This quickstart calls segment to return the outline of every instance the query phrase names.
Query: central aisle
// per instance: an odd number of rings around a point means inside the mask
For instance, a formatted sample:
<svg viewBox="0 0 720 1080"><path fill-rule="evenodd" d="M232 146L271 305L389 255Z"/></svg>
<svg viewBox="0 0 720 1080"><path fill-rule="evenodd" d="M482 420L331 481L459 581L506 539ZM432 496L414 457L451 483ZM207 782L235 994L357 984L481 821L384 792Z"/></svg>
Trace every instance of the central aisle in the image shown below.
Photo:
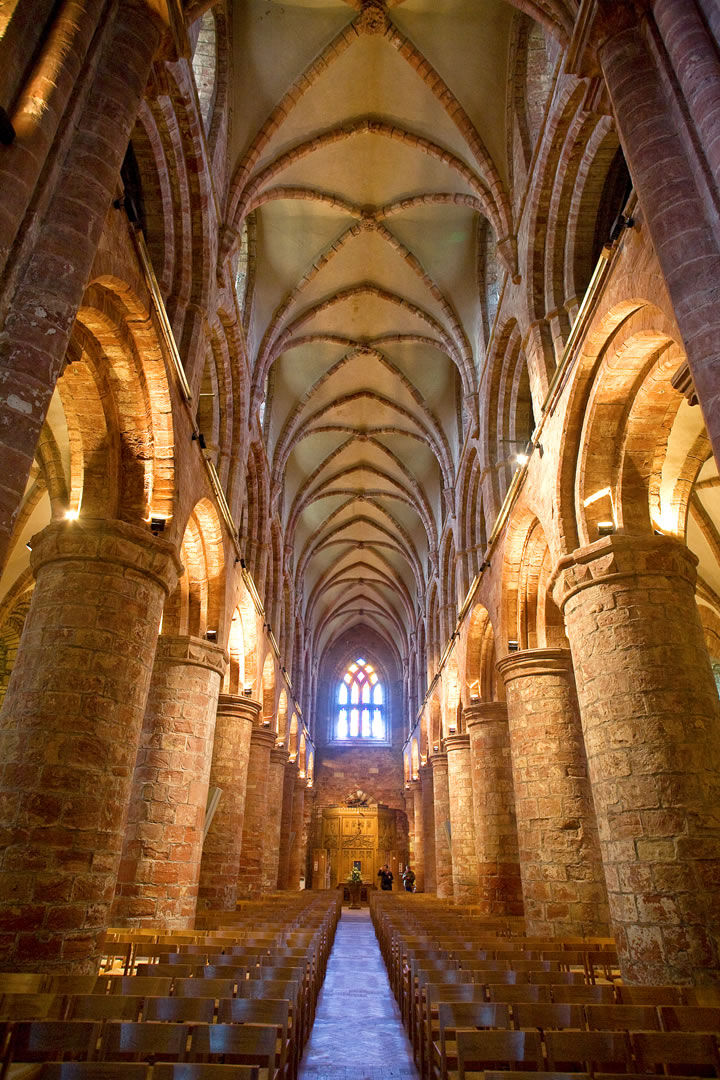
<svg viewBox="0 0 720 1080"><path fill-rule="evenodd" d="M319 999L313 1029L299 1070L299 1080L416 1080L419 1076L390 985L367 907L357 910L343 909Z"/></svg>

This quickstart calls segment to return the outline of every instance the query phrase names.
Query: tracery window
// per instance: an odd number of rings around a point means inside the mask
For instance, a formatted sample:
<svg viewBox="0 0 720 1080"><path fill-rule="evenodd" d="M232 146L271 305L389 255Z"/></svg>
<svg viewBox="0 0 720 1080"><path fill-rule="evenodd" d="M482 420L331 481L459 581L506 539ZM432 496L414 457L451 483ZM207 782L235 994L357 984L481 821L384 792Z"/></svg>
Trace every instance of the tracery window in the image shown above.
<svg viewBox="0 0 720 1080"><path fill-rule="evenodd" d="M338 686L335 736L338 740L361 739L386 740L385 694L384 688L374 667L361 656L349 665Z"/></svg>

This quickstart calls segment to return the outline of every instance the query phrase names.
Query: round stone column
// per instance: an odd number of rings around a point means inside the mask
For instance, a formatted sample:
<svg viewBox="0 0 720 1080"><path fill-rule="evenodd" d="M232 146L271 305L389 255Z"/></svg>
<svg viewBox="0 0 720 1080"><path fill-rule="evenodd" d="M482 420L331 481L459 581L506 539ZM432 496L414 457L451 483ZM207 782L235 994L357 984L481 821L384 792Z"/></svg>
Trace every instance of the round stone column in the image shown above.
<svg viewBox="0 0 720 1080"><path fill-rule="evenodd" d="M434 791L432 767L429 762L420 766L420 778L422 793L422 813L421 817L424 855L424 891L428 893L436 893L435 834Z"/></svg>
<svg viewBox="0 0 720 1080"><path fill-rule="evenodd" d="M208 909L233 911L236 907L238 882L246 796L246 787L252 729L262 710L261 702L242 696L220 694L218 701L210 776L210 787L220 789L221 794L203 846L197 906Z"/></svg>
<svg viewBox="0 0 720 1080"><path fill-rule="evenodd" d="M136 754L163 605L183 570L174 547L145 529L116 521L83 518L74 522L54 522L32 539L31 564L37 579L17 657L0 715L0 828L2 836L0 871L0 966L5 970L95 972L101 951L99 940L107 926L116 880Z"/></svg>
<svg viewBox="0 0 720 1080"><path fill-rule="evenodd" d="M635 537L617 533L578 550L561 561L556 572L555 595L562 608L577 673L578 693L614 930L625 980L646 984L720 981L718 950L718 917L720 894L720 707L694 596L696 558L683 544L668 536Z"/></svg>
<svg viewBox="0 0 720 1080"><path fill-rule="evenodd" d="M288 888L293 891L298 891L300 878L303 872L302 857L302 838L305 803L305 794L307 787L305 778L301 777L296 773L294 785L292 812L292 820L289 844L289 855Z"/></svg>
<svg viewBox="0 0 720 1080"><path fill-rule="evenodd" d="M608 908L597 829L580 722L571 655L569 649L533 649L510 654L499 661L496 667L505 681L524 907L528 935L560 937L602 936L608 934Z"/></svg>
<svg viewBox="0 0 720 1080"><path fill-rule="evenodd" d="M439 753L432 756L430 760L433 775L435 850L436 896L441 897L453 897L453 883L452 860L448 834L450 819L450 802L448 782L448 763L447 754Z"/></svg>
<svg viewBox="0 0 720 1080"><path fill-rule="evenodd" d="M416 885L416 892L425 892L425 873L423 807L423 796L420 778L412 781L413 810L414 846Z"/></svg>
<svg viewBox="0 0 720 1080"><path fill-rule="evenodd" d="M194 926L218 695L228 656L218 645L197 637L162 635L158 640L154 666L134 774L115 901L111 917L114 925L142 926L150 925L184 930Z"/></svg>
<svg viewBox="0 0 720 1080"><path fill-rule="evenodd" d="M476 904L479 898L479 881L474 829L473 793L470 760L470 736L466 733L447 736L445 740L445 747L448 763L448 779L451 829L453 893L456 904Z"/></svg>
<svg viewBox="0 0 720 1080"><path fill-rule="evenodd" d="M292 818L295 782L297 774L297 768L294 761L287 760L284 769L283 790L280 832L279 864L277 889L284 890L288 888L289 875L290 843L292 828Z"/></svg>
<svg viewBox="0 0 720 1080"><path fill-rule="evenodd" d="M463 712L463 718L469 735L476 849L479 884L479 903L485 915L524 915L520 870L514 790L506 702L488 701L469 705Z"/></svg>
<svg viewBox="0 0 720 1080"><path fill-rule="evenodd" d="M278 885L281 826L285 767L288 762L288 752L283 748L274 747L271 751L267 778L263 850L263 869L262 873L263 891L277 891Z"/></svg>
<svg viewBox="0 0 720 1080"><path fill-rule="evenodd" d="M415 872L416 870L416 844L414 814L414 796L410 780L405 785L403 798L408 825L408 861Z"/></svg>
<svg viewBox="0 0 720 1080"><path fill-rule="evenodd" d="M275 746L275 733L266 727L254 727L251 734L249 763L247 773L245 813L238 878L238 898L254 898L261 892L263 884L264 851L267 817L267 790L270 767L270 756Z"/></svg>

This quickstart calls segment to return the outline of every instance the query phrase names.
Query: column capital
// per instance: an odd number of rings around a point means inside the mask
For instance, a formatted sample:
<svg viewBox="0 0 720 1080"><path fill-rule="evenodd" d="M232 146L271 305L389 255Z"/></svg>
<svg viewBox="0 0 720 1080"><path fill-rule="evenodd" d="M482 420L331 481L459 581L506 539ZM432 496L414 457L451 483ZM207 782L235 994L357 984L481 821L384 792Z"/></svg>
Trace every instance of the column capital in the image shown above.
<svg viewBox="0 0 720 1080"><path fill-rule="evenodd" d="M295 786L297 790L307 791L307 778L303 776L302 777L298 771L295 781Z"/></svg>
<svg viewBox="0 0 720 1080"><path fill-rule="evenodd" d="M285 765L289 763L289 759L288 754L284 747L280 747L274 746L271 752L270 758L272 764L280 765L284 768Z"/></svg>
<svg viewBox="0 0 720 1080"><path fill-rule="evenodd" d="M202 638L189 635L161 635L158 640L155 658L155 665L159 662L170 664L195 666L215 671L223 677L229 657L225 649L215 643Z"/></svg>
<svg viewBox="0 0 720 1080"><path fill-rule="evenodd" d="M443 770L447 771L447 754L443 752L433 755L429 760L433 773Z"/></svg>
<svg viewBox="0 0 720 1080"><path fill-rule="evenodd" d="M507 702L499 701L483 701L474 703L464 708L463 713L463 718L465 725L468 730L485 723L494 722L499 722L507 724L508 717Z"/></svg>
<svg viewBox="0 0 720 1080"><path fill-rule="evenodd" d="M600 64L598 55L604 45L615 36L629 30L636 30L641 17L648 6L647 0L626 0L621 5L612 0L582 0L571 38L567 50L564 69L565 74L574 74L580 77L592 77L600 74Z"/></svg>
<svg viewBox="0 0 720 1080"><path fill-rule="evenodd" d="M271 750L275 748L276 735L274 731L261 727L254 727L251 736L251 746L254 746L270 748Z"/></svg>
<svg viewBox="0 0 720 1080"><path fill-rule="evenodd" d="M496 667L506 684L512 680L529 676L564 675L573 674L572 658L569 648L540 648L519 651L508 654L497 662Z"/></svg>
<svg viewBox="0 0 720 1080"><path fill-rule="evenodd" d="M562 611L570 600L579 592L591 586L615 583L621 578L634 579L645 577L681 578L695 591L697 558L681 540L669 535L634 535L615 533L576 550L559 561L552 576L551 588L556 603Z"/></svg>
<svg viewBox="0 0 720 1080"><path fill-rule="evenodd" d="M172 593L183 571L183 567L175 546L168 541L153 535L149 530L116 520L83 517L75 521L54 521L31 539L31 566L36 577L41 568L53 562L64 561L88 561L124 566L157 582L168 596Z"/></svg>
<svg viewBox="0 0 720 1080"><path fill-rule="evenodd" d="M217 712L222 714L248 720L251 724L255 724L262 711L262 703L258 701L243 695L236 695L220 693L218 700Z"/></svg>
<svg viewBox="0 0 720 1080"><path fill-rule="evenodd" d="M446 756L456 751L469 750L470 744L470 738L468 733L460 733L447 736L444 741Z"/></svg>

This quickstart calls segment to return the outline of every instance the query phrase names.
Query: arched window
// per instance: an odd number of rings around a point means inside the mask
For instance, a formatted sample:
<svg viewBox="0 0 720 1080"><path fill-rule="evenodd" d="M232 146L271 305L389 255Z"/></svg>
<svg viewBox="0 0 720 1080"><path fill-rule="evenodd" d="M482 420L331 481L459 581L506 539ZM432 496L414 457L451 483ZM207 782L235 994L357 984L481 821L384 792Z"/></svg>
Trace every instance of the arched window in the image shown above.
<svg viewBox="0 0 720 1080"><path fill-rule="evenodd" d="M337 695L337 715L335 729L335 736L337 740L360 739L386 740L385 696L384 689L373 666L360 656L348 667L339 684Z"/></svg>

